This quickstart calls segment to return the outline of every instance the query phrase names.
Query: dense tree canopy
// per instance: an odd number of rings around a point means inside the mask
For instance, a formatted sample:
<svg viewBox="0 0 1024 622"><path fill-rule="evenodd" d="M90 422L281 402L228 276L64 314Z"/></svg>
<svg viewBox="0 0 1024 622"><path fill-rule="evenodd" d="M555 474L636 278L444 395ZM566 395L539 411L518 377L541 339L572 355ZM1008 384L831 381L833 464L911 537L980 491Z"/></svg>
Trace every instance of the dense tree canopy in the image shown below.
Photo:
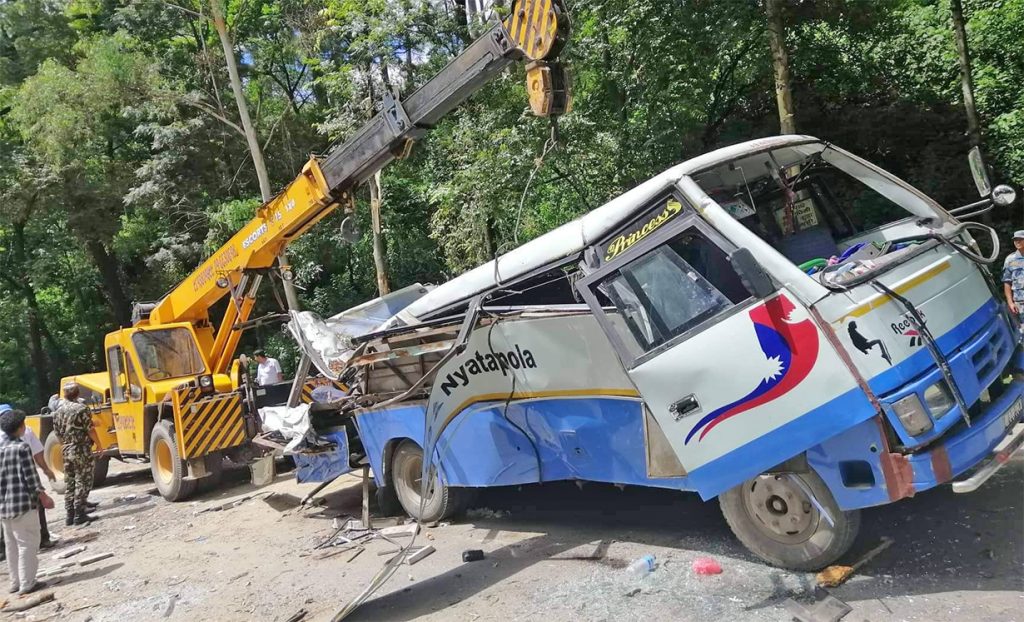
<svg viewBox="0 0 1024 622"><path fill-rule="evenodd" d="M132 301L156 300L253 215L261 195L213 21L211 0L8 0L0 4L0 400L36 409L67 374L100 370L103 333L129 321ZM383 224L392 287L442 281L581 214L678 161L722 145L779 132L764 1L596 0L570 3L575 30L566 53L575 79L573 112L560 121L558 142L527 189L527 180L550 133L547 122L528 115L521 67L503 76L446 119L404 159L383 172ZM951 207L976 196L966 163L967 124L948 0L786 0L782 4L797 130L830 140L887 167ZM482 27L462 0L232 0L223 5L252 120L276 191L293 178L311 153L322 153L368 118L387 87L406 95L460 51ZM1024 0L963 0L984 149L998 181L1024 181L1024 54ZM322 313L336 312L377 294L365 191L356 205L362 240L347 244L339 231L340 213L326 219L289 249L304 305ZM275 327L248 332L243 344L286 352L289 340ZM1017 209L995 215L1003 232L1021 225Z"/></svg>

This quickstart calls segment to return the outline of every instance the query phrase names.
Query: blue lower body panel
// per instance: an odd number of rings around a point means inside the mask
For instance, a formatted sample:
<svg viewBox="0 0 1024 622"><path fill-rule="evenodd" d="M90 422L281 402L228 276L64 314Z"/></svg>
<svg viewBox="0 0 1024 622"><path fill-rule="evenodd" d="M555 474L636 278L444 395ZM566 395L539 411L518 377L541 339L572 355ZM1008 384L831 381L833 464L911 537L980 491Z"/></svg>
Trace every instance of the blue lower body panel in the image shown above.
<svg viewBox="0 0 1024 622"><path fill-rule="evenodd" d="M349 446L346 432L343 428L338 430L322 434L320 436L335 443L337 448L329 451L313 454L294 454L293 457L297 467L296 474L296 479L299 483L320 482L330 481L341 475L351 471L349 464Z"/></svg>
<svg viewBox="0 0 1024 622"><path fill-rule="evenodd" d="M555 398L511 402L489 402L477 404L463 411L447 428L436 446L435 460L447 485L471 487L503 486L572 479L659 487L686 490L688 485L686 477L648 478L647 471L642 405L636 398ZM389 443L408 438L422 445L424 425L424 405L416 404L379 411L367 411L356 416L360 436L376 478L384 473L384 459Z"/></svg>

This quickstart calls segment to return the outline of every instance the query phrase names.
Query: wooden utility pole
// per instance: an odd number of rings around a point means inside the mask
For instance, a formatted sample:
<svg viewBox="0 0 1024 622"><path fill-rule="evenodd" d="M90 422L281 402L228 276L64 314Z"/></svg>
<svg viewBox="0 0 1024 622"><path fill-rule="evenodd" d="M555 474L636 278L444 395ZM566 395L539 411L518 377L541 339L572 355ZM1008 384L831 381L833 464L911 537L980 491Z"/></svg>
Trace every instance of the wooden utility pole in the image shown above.
<svg viewBox="0 0 1024 622"><path fill-rule="evenodd" d="M382 296L391 292L388 277L388 266L384 239L382 231L381 218L381 187L380 182L381 174L379 170L369 179L373 253L379 294Z"/></svg>
<svg viewBox="0 0 1024 622"><path fill-rule="evenodd" d="M232 42L226 28L223 0L211 0L210 4L213 21L222 46L231 85L244 132L257 175L263 202L269 201L273 197L261 147L253 125L251 121L238 70Z"/></svg>
<svg viewBox="0 0 1024 622"><path fill-rule="evenodd" d="M766 0L767 30L772 57L774 73L777 104L780 123L780 130L782 134L796 134L795 112L790 85L791 80L788 54L785 43L785 27L783 13L783 0Z"/></svg>
<svg viewBox="0 0 1024 622"><path fill-rule="evenodd" d="M263 203L270 201L273 197L268 175L259 140L249 114L247 102L242 87L232 42L226 28L225 14L223 0L211 0L210 4L213 22L221 43L234 97L259 184ZM297 291L292 280L283 278L282 283L288 308L297 312L300 308ZM287 262L283 251L278 257L277 262L278 267L283 269Z"/></svg>
<svg viewBox="0 0 1024 622"><path fill-rule="evenodd" d="M963 96L968 125L968 139L971 147L981 146L981 133L979 119L975 103L972 70L961 0L951 0L950 4L955 38L958 52Z"/></svg>

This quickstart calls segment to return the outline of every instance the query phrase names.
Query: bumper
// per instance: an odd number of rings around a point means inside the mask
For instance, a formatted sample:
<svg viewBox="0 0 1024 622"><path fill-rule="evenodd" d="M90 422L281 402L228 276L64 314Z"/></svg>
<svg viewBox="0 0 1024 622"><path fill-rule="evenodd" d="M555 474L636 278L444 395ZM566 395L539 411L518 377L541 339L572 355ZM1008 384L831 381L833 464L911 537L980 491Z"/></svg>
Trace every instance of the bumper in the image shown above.
<svg viewBox="0 0 1024 622"><path fill-rule="evenodd" d="M975 491L1007 463L1012 456L1024 445L1024 423L1017 423L1009 433L995 448L988 459L975 473L965 480L954 482L951 487L955 493L966 493Z"/></svg>
<svg viewBox="0 0 1024 622"><path fill-rule="evenodd" d="M1024 426L1020 426L1021 404L1024 399L1024 380L1011 382L1003 394L983 411L982 416L975 419L973 425L943 439L941 443L932 447L927 451L911 455L907 459L913 469L913 491L919 492L947 482L988 459L995 460L1017 440L1017 446L1024 441ZM984 480L997 470L998 466L986 475ZM985 464L981 468L986 471L990 464Z"/></svg>

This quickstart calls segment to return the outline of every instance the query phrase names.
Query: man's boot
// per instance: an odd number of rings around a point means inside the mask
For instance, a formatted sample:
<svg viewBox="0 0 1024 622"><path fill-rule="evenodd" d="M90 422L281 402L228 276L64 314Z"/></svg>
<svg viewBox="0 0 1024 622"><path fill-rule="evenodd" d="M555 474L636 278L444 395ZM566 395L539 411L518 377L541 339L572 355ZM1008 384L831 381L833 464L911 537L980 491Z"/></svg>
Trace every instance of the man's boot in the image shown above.
<svg viewBox="0 0 1024 622"><path fill-rule="evenodd" d="M72 526L75 522L76 515L74 510L68 509L66 517L66 523L65 521L66 526Z"/></svg>
<svg viewBox="0 0 1024 622"><path fill-rule="evenodd" d="M95 518L86 514L86 510L83 508L77 511L74 518L74 525L83 525L91 523Z"/></svg>

